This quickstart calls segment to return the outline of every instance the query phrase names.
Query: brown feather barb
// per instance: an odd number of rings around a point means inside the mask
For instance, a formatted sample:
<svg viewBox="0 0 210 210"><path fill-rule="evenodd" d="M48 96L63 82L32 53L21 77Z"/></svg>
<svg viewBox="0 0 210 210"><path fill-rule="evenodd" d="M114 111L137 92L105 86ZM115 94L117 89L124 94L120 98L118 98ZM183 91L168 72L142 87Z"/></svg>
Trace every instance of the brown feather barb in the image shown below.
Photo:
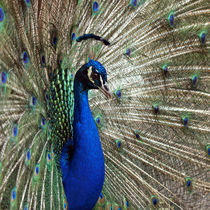
<svg viewBox="0 0 210 210"><path fill-rule="evenodd" d="M99 132L105 158L106 172L104 187L95 209L158 209L210 209L209 199L210 195L210 68L210 4L209 0L66 0L0 0L0 209L50 209L54 210L72 208L67 203L63 188L60 170L57 166L62 146L66 139L72 137L72 128L74 99L73 94L73 81L77 70L90 59L98 60L107 70L110 91L113 97L108 101L100 91L90 90L89 95L89 103ZM76 38L85 34L95 34L109 41L112 44L108 47L96 40L90 39L77 43ZM57 123L57 131L52 129L52 121ZM49 107L49 100L53 100L53 107ZM50 97L51 92L55 98Z"/></svg>

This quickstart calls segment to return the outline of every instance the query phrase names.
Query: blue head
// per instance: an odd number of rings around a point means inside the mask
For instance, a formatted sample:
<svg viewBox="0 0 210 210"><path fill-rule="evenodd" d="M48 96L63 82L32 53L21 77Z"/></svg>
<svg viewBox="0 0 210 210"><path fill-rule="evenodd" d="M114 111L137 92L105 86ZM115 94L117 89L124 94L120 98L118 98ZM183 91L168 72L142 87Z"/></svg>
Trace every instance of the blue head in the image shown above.
<svg viewBox="0 0 210 210"><path fill-rule="evenodd" d="M99 89L106 97L111 98L111 93L110 95L109 89L107 83L107 73L105 69L101 63L97 61L95 61L91 59L87 64L83 65L77 73L75 79L80 81L83 85L84 90L97 89Z"/></svg>

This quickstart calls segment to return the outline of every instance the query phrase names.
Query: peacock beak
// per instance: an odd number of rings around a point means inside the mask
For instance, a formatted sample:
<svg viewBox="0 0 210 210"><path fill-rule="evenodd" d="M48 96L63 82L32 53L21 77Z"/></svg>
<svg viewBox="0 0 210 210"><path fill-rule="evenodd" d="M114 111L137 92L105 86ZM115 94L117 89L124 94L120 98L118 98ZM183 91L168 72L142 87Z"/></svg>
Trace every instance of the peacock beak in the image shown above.
<svg viewBox="0 0 210 210"><path fill-rule="evenodd" d="M103 84L100 88L99 86L99 90L108 98L111 99L112 98L111 94L109 90L109 88L106 82L105 84Z"/></svg>

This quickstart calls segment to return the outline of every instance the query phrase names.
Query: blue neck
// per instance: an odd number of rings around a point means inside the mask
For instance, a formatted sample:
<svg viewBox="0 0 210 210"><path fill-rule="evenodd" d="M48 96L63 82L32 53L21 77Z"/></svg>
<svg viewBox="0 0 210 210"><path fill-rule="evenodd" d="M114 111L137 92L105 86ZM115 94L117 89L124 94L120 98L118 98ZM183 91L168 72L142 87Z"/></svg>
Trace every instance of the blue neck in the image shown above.
<svg viewBox="0 0 210 210"><path fill-rule="evenodd" d="M74 148L74 152L70 159L66 158L68 155L68 142L63 148L61 159L61 166L63 178L63 183L65 192L70 210L77 210L85 209L89 210L93 208L98 199L100 193L102 189L104 180L105 170L103 153L97 128L90 109L88 102L88 91L83 89L82 83L75 77L74 86L74 98L75 102L74 111L73 134Z"/></svg>

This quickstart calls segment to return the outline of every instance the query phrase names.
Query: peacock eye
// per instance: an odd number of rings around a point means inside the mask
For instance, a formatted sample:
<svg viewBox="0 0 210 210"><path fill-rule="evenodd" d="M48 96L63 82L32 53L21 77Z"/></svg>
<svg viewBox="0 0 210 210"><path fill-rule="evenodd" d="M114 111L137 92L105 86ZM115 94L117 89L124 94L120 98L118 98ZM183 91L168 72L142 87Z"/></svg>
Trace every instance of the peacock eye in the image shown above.
<svg viewBox="0 0 210 210"><path fill-rule="evenodd" d="M93 80L98 80L99 78L99 74L95 72L92 72L91 77Z"/></svg>

